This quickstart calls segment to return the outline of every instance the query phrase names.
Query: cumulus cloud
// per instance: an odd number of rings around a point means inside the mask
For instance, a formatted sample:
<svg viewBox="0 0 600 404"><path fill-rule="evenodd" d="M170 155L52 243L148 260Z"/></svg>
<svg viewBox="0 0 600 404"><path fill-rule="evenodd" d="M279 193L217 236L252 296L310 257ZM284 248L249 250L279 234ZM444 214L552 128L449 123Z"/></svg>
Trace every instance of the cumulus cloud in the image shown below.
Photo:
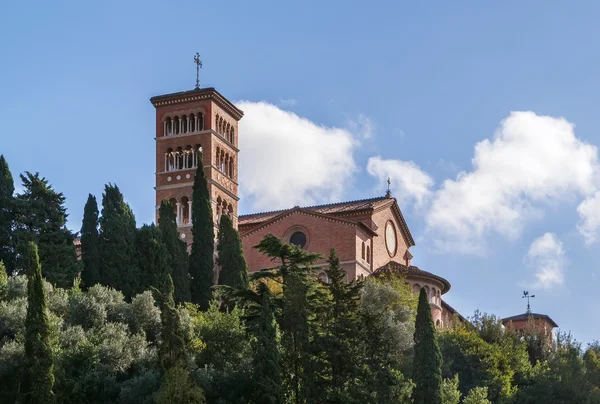
<svg viewBox="0 0 600 404"><path fill-rule="evenodd" d="M535 281L532 287L550 288L556 286L562 285L564 280L565 258L565 254L562 241L553 233L546 233L533 241L526 256L526 260L535 272Z"/></svg>
<svg viewBox="0 0 600 404"><path fill-rule="evenodd" d="M373 137L376 127L374 122L370 118L363 114L359 114L356 119L347 119L346 125L351 132L356 134L365 139L368 139Z"/></svg>
<svg viewBox="0 0 600 404"><path fill-rule="evenodd" d="M391 188L394 196L401 201L413 201L421 205L431 194L431 188L434 184L433 180L428 174L421 170L418 165L411 161L404 161L392 159L383 159L379 156L369 158L367 166L367 171L373 176L378 177L380 189L385 189L388 177L391 181Z"/></svg>
<svg viewBox="0 0 600 404"><path fill-rule="evenodd" d="M344 128L325 127L268 103L243 101L236 105L245 112L244 117L240 122L240 190L242 197L250 201L251 207L256 210L267 210L339 200L356 170L353 154L357 144L357 134Z"/></svg>
<svg viewBox="0 0 600 404"><path fill-rule="evenodd" d="M577 226L579 232L584 238L586 244L591 244L597 240L600 229L600 191L597 191L594 195L590 196L583 200L577 208L577 211L580 217L580 220Z"/></svg>
<svg viewBox="0 0 600 404"><path fill-rule="evenodd" d="M575 136L574 126L565 119L539 115L529 112L513 112L501 122L492 139L486 139L476 144L471 171L459 173L455 180L446 180L434 195L431 207L426 217L427 231L438 249L470 253L481 253L486 248L482 238L489 233L495 233L508 238L514 238L518 236L527 220L543 213L544 204L566 198L570 195L591 195L595 190L594 179L598 164L596 147L583 142Z"/></svg>

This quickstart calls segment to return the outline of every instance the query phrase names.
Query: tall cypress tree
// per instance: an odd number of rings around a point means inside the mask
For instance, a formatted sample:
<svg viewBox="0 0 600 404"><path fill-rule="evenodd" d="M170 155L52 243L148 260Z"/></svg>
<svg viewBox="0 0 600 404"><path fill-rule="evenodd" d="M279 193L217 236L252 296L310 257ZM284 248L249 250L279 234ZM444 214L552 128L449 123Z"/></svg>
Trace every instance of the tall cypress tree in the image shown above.
<svg viewBox="0 0 600 404"><path fill-rule="evenodd" d="M161 313L161 341L159 345L158 356L163 369L167 370L175 366L185 365L186 361L185 345L179 315L175 307L173 298L174 288L171 276L167 274L163 279L162 285L158 288L154 288L155 294Z"/></svg>
<svg viewBox="0 0 600 404"><path fill-rule="evenodd" d="M49 325L45 293L43 285L42 271L40 265L37 246L33 242L29 242L25 252L24 263L28 273L28 305L25 326L25 351L27 363L27 369L25 373L25 379L21 390L24 403L41 404L54 403L54 396L52 390L54 383L52 352L49 343Z"/></svg>
<svg viewBox="0 0 600 404"><path fill-rule="evenodd" d="M108 184L105 188L102 201L102 216L100 220L99 252L100 258L100 279L103 284L120 290L129 298L138 290L141 281L140 272L137 267L135 242L136 230L135 217L129 206L124 200L122 193L116 185Z"/></svg>
<svg viewBox="0 0 600 404"><path fill-rule="evenodd" d="M420 292L415 327L414 341L413 380L415 387L413 391L413 399L415 404L442 404L442 375L441 370L442 362L442 358L432 317L427 295L423 287Z"/></svg>
<svg viewBox="0 0 600 404"><path fill-rule="evenodd" d="M208 310L211 297L211 288L213 284L214 268L214 262L213 258L214 250L214 227L212 207L206 181L202 167L199 166L196 172L193 188L192 223L192 232L193 238L189 266L189 272L191 279L191 292L192 302L198 304L202 310Z"/></svg>
<svg viewBox="0 0 600 404"><path fill-rule="evenodd" d="M220 220L218 235L218 263L221 267L218 282L221 285L226 285L240 289L248 289L248 268L244 256L243 248L240 236L236 229L234 229L232 220L227 215L223 215Z"/></svg>
<svg viewBox="0 0 600 404"><path fill-rule="evenodd" d="M170 259L171 274L175 290L175 302L180 303L190 301L190 280L188 272L188 260L187 245L180 237L177 228L175 208L169 201L163 200L160 204L158 222L160 231L162 235L162 240L167 249Z"/></svg>
<svg viewBox="0 0 600 404"><path fill-rule="evenodd" d="M329 282L324 286L329 290L331 297L331 303L328 307L327 315L321 317L323 323L322 348L324 352L327 366L327 388L328 402L344 402L345 395L351 381L357 377L359 370L356 362L347 358L357 357L358 314L361 290L364 282L354 280L346 282L347 273L340 267L340 262L334 249L330 249L330 254L327 261L329 265L325 271Z"/></svg>
<svg viewBox="0 0 600 404"><path fill-rule="evenodd" d="M254 364L253 368L255 373L253 377L254 386L253 391L253 398L255 403L276 404L283 403L282 392L282 378L280 364L279 345L277 339L277 325L274 314L271 307L271 300L269 290L265 284L261 282L258 286L258 293L261 297L260 310L256 332L256 345L253 362Z"/></svg>
<svg viewBox="0 0 600 404"><path fill-rule="evenodd" d="M15 268L15 254L12 233L14 209L14 181L8 165L3 155L0 155L0 261L4 262L7 273L12 273Z"/></svg>
<svg viewBox="0 0 600 404"><path fill-rule="evenodd" d="M81 267L77 257L74 242L74 236L66 227L67 212L64 206L65 198L63 194L55 191L45 178L40 177L39 173L32 174L28 171L21 178L24 188L24 192L16 197L16 217L15 221L16 229L14 234L16 241L17 251L22 258L18 266L23 267L26 259L25 253L30 240L37 244L44 277L50 282L64 288L71 286Z"/></svg>
<svg viewBox="0 0 600 404"><path fill-rule="evenodd" d="M98 226L99 212L96 197L90 194L85 205L81 231L81 259L83 263L83 274L82 276L84 285L88 288L100 282L100 265L99 248L98 244L99 240Z"/></svg>
<svg viewBox="0 0 600 404"><path fill-rule="evenodd" d="M151 287L160 288L165 281L166 277L170 275L170 258L166 247L162 240L161 234L158 228L154 224L143 226L137 230L136 243L137 266L140 270L141 279L133 293L139 293Z"/></svg>

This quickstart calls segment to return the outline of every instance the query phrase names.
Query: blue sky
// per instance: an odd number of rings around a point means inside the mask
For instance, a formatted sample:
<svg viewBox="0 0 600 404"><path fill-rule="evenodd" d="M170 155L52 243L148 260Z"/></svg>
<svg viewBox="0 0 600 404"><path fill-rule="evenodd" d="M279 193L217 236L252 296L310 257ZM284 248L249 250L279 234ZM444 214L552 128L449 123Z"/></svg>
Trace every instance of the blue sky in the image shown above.
<svg viewBox="0 0 600 404"><path fill-rule="evenodd" d="M154 148L154 109L148 100L150 96L193 88L195 77L192 55L198 50L202 56L201 85L212 86L245 109L240 136L241 213L307 203L363 198L384 194L383 178L392 175L393 188L417 242L414 264L448 278L453 286L445 300L468 316L477 308L503 317L524 312L525 302L519 297L524 287L537 295L532 304L534 311L549 314L561 327L585 342L600 337L598 280L600 205L598 167L600 78L598 47L600 4L591 1L419 2L289 2L105 1L92 4L88 2L4 2L0 7L4 19L0 31L0 152L5 155L15 176L24 170L38 171L66 195L71 229L78 230L87 193L101 195L104 183L116 182L132 206L139 224L153 220ZM271 150L258 152L266 144Z"/></svg>

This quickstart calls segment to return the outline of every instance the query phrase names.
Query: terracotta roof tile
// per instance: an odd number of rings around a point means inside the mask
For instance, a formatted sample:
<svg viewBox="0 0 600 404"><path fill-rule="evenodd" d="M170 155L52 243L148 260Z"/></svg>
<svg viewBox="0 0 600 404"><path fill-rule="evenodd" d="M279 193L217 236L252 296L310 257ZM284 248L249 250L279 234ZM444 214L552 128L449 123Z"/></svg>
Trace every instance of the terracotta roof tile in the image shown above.
<svg viewBox="0 0 600 404"><path fill-rule="evenodd" d="M530 319L528 318L537 319L541 319L546 320L551 323L554 327L558 327L558 326L549 316L544 314L530 313L525 313L523 314L517 315L505 318L501 320L503 324L513 321L527 321Z"/></svg>
<svg viewBox="0 0 600 404"><path fill-rule="evenodd" d="M302 208L324 214L331 214L331 215L348 213L372 209L376 209L391 200L384 196L367 199L344 202L334 203L321 205L307 206ZM244 226L261 223L267 221L289 209L280 210L243 215L238 216L238 222L239 226Z"/></svg>
<svg viewBox="0 0 600 404"><path fill-rule="evenodd" d="M406 265L393 261L391 261L377 269L373 272L371 276L379 276L399 274L404 275L409 275L418 276L426 278L430 278L442 283L444 286L442 293L443 294L447 293L451 287L450 283L445 279L441 277L426 271L422 270L417 267L412 265L407 268Z"/></svg>

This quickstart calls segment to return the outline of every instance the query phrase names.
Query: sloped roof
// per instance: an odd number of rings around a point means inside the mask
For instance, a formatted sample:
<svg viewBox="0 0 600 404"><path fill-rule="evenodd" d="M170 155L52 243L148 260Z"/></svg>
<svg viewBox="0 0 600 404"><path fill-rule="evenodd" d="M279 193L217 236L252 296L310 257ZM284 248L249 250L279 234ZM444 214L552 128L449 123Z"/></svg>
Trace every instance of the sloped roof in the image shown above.
<svg viewBox="0 0 600 404"><path fill-rule="evenodd" d="M540 319L546 320L554 327L559 327L548 315L535 313L524 313L521 314L505 318L501 320L503 324L508 323L512 321L528 321L530 318L535 320Z"/></svg>
<svg viewBox="0 0 600 404"><path fill-rule="evenodd" d="M310 211L325 215L340 216L352 215L356 213L372 211L381 208L387 204L393 203L401 225L408 239L409 245L415 245L413 238L395 199L385 196L366 199L335 203L302 207L303 210ZM245 227L246 231L250 227L262 224L286 212L290 211L295 208L286 209L256 213L238 216L238 226L242 232Z"/></svg>
<svg viewBox="0 0 600 404"><path fill-rule="evenodd" d="M263 222L257 222L256 225L245 230L240 229L241 237L245 237L256 232L265 227L266 227L275 222L293 214L297 213L320 217L326 220L339 222L353 226L361 227L364 230L373 235L377 235L377 233L363 222L349 220L339 217L324 214L317 211L305 208L296 207L288 210L280 211L280 213Z"/></svg>
<svg viewBox="0 0 600 404"><path fill-rule="evenodd" d="M319 205L307 206L302 208L324 214L337 214L350 213L358 211L374 209L389 201L389 198L383 197L376 197L367 199ZM261 223L291 209L282 209L280 210L270 211L244 215L240 215L238 218L238 225L242 226Z"/></svg>
<svg viewBox="0 0 600 404"><path fill-rule="evenodd" d="M447 293L451 287L450 283L445 279L441 277L426 271L422 270L417 267L412 265L407 268L406 265L393 261L391 261L386 264L375 270L371 275L376 277L378 276L393 275L418 276L424 278L429 278L437 281L442 283L444 288L443 287L442 294Z"/></svg>

